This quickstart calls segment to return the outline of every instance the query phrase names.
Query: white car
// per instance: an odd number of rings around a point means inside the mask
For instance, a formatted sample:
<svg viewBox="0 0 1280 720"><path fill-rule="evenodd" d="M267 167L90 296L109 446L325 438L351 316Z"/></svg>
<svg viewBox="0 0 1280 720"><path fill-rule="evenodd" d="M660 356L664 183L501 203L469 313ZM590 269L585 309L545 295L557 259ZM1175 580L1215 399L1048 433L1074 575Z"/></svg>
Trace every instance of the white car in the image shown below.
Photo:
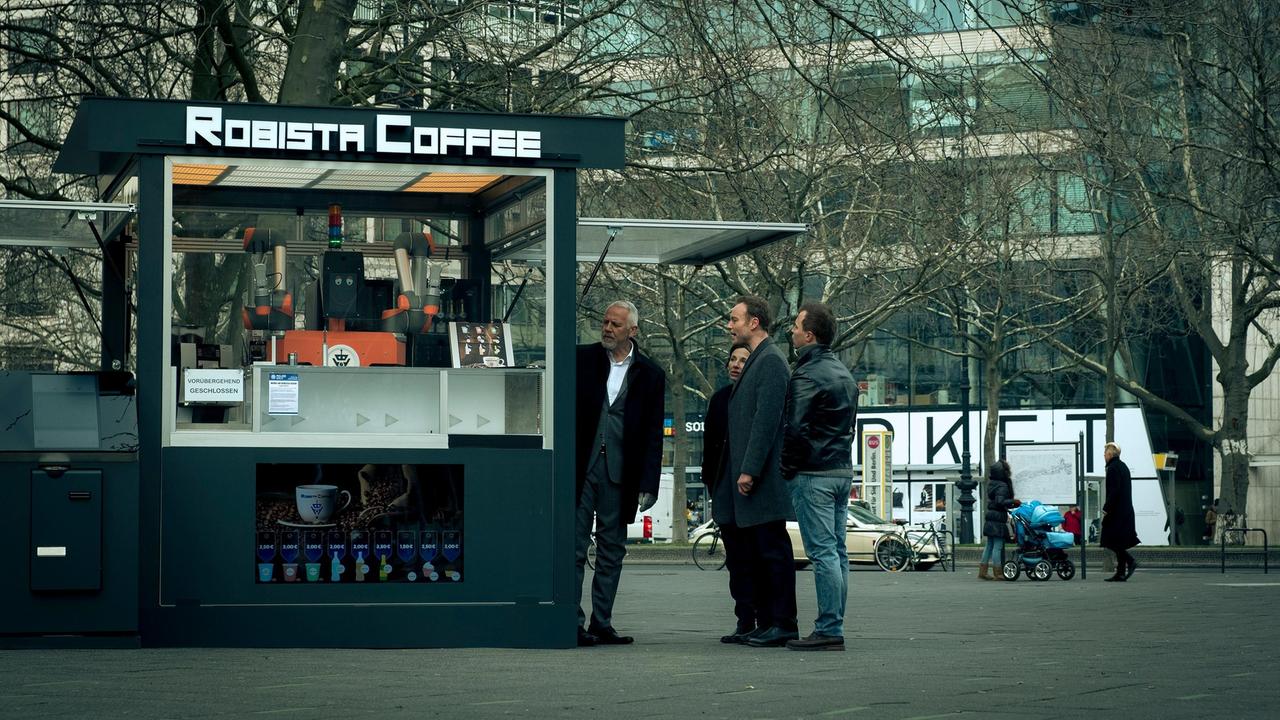
<svg viewBox="0 0 1280 720"><path fill-rule="evenodd" d="M937 543L932 540L922 543L918 540L924 532L883 520L861 505L851 504L848 508L846 524L846 547L850 563L873 564L877 562L875 555L877 541L888 533L919 547L919 557L913 568L921 571L931 569L939 560L941 554ZM791 542L793 558L799 567L807 566L811 562L805 553L798 524L794 521L785 523ZM711 520L690 531L690 543L696 543L699 538L715 532L716 528ZM898 550L908 547L900 543L892 543L893 549Z"/></svg>
<svg viewBox="0 0 1280 720"><path fill-rule="evenodd" d="M897 535L916 545L920 544L917 539L917 533L896 523L886 521L861 505L851 503L848 507L846 523L846 547L850 563L873 564L877 562L875 555L877 541L886 534ZM799 566L809 565L810 560L805 553L798 522L787 522L786 526L791 542L793 556ZM936 542L930 541L919 549L919 558L914 567L918 570L929 570L939 561L940 552ZM906 547L894 544L896 548Z"/></svg>

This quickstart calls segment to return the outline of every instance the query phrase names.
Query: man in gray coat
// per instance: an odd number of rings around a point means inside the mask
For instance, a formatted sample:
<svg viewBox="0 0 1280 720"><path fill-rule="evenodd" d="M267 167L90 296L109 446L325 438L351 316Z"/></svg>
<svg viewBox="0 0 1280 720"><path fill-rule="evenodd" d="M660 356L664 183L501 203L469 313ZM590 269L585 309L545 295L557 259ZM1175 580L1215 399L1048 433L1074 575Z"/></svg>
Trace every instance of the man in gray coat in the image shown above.
<svg viewBox="0 0 1280 720"><path fill-rule="evenodd" d="M725 547L731 592L737 602L748 601L755 610L755 628L739 624L734 633L722 638L722 642L746 644L755 647L780 647L798 637L794 563L785 522L793 516L787 487L780 470L784 406L790 377L785 356L768 335L772 313L763 299L753 296L739 297L731 311L727 327L735 343L743 342L751 347L751 354L730 397L722 477L716 485L713 510Z"/></svg>

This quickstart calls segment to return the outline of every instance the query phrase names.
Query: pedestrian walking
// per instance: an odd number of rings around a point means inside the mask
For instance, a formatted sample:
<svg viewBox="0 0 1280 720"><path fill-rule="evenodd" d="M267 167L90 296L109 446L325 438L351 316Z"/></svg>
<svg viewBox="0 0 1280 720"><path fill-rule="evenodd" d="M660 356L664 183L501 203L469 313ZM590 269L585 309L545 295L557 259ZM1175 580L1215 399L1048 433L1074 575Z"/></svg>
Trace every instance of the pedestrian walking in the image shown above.
<svg viewBox="0 0 1280 720"><path fill-rule="evenodd" d="M1104 445L1104 458L1106 462L1105 477L1106 486L1102 517L1101 538L1100 545L1114 552L1116 559L1115 575L1104 580L1110 582L1125 582L1132 576L1137 564L1128 550L1140 543L1136 533L1136 522L1132 500L1131 477L1128 467L1120 458L1121 449L1115 442L1109 442Z"/></svg>
<svg viewBox="0 0 1280 720"><path fill-rule="evenodd" d="M790 495L806 554L812 563L819 612L811 635L786 642L790 650L845 650L843 622L848 592L848 560L846 544L848 508L852 479L852 448L858 390L851 373L829 348L837 330L834 315L824 303L807 303L800 308L791 331L793 346L799 352L787 393L781 469L783 477L789 481Z"/></svg>

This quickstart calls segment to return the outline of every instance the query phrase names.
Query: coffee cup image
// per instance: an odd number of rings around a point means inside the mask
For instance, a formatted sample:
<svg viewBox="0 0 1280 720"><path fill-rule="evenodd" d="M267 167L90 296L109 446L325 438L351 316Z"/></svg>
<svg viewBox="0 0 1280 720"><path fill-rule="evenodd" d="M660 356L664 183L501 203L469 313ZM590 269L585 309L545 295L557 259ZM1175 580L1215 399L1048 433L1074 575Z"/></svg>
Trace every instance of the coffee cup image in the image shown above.
<svg viewBox="0 0 1280 720"><path fill-rule="evenodd" d="M503 365L503 360L497 356L485 356L481 358L483 363L486 367L499 367Z"/></svg>
<svg viewBox="0 0 1280 720"><path fill-rule="evenodd" d="M335 512L339 512L349 506L352 500L352 494L345 490L340 490L336 485L299 485L295 491L296 506L303 523L320 524L327 523ZM345 496L345 500L338 506L338 496Z"/></svg>

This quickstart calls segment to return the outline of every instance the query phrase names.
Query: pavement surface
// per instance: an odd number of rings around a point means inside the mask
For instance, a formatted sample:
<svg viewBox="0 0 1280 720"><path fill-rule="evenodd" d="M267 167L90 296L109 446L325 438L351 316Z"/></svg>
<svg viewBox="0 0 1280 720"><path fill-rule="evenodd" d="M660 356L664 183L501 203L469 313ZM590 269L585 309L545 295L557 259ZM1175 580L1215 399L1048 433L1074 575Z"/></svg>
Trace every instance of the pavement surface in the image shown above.
<svg viewBox="0 0 1280 720"><path fill-rule="evenodd" d="M633 646L562 650L21 650L0 652L0 718L214 718L271 717L328 718L397 717L484 718L874 718L924 720L930 718L1276 718L1280 709L1280 577L1254 572L1140 568L1129 583L1103 583L1100 570L1070 581L978 582L973 571L888 574L867 568L852 571L844 652L802 652L723 645L717 639L733 625L725 572L701 571L689 565L630 565L624 569L614 626L638 639ZM802 570L797 577L802 633L809 632L815 612L812 573Z"/></svg>

